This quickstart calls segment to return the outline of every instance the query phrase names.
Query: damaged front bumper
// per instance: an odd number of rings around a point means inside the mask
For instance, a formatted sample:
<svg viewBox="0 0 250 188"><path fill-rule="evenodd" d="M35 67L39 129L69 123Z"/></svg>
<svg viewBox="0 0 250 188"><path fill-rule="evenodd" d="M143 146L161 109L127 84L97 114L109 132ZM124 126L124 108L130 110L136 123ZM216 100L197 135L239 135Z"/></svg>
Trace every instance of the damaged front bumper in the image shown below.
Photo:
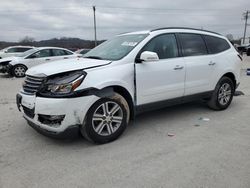
<svg viewBox="0 0 250 188"><path fill-rule="evenodd" d="M27 121L30 126L40 133L46 136L56 138L63 138L74 137L78 135L79 131L79 127L83 122L88 110L93 103L99 98L95 96L87 96L72 98L49 98L37 97L34 95L29 95L19 92L16 97L16 101L18 109L22 112L24 117Z"/></svg>
<svg viewBox="0 0 250 188"><path fill-rule="evenodd" d="M11 70L13 66L9 64L7 65L1 65L0 63L0 73L11 73Z"/></svg>
<svg viewBox="0 0 250 188"><path fill-rule="evenodd" d="M9 68L7 65L0 65L0 73L4 73L8 72Z"/></svg>

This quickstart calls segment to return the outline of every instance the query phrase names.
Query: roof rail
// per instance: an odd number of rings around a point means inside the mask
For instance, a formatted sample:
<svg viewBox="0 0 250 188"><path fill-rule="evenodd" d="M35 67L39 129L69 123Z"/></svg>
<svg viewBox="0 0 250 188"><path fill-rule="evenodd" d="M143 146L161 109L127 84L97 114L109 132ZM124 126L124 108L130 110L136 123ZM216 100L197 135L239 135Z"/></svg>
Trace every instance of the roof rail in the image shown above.
<svg viewBox="0 0 250 188"><path fill-rule="evenodd" d="M200 29L195 28L183 27L165 27L163 28L159 28L151 30L149 31L151 32L160 30L171 29L187 29L191 30L202 31L211 33L219 35L222 35L220 34L212 31Z"/></svg>

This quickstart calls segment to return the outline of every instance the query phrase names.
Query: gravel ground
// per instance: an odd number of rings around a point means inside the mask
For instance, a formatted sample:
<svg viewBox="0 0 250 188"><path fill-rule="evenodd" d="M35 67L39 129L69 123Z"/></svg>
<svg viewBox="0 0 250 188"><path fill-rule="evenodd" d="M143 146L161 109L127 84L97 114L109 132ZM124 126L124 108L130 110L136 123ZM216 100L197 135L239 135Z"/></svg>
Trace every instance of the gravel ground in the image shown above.
<svg viewBox="0 0 250 188"><path fill-rule="evenodd" d="M172 187L199 188L203 187L236 188L240 187L245 188L250 187L250 107L250 76L245 76L245 69L250 66L250 57L245 57L242 66L242 78L239 90L243 91L245 95L235 97L228 110L218 112L212 111L202 104L196 102L150 112L138 116L136 120L130 124L126 131L117 141L103 145L94 145L81 138L73 140L55 140L44 137L29 127L16 108L15 95L21 86L23 79L10 78L0 74L0 188L55 187L77 187L82 188L103 187ZM201 116L209 119L209 121L199 120ZM175 136L167 136L171 133Z"/></svg>

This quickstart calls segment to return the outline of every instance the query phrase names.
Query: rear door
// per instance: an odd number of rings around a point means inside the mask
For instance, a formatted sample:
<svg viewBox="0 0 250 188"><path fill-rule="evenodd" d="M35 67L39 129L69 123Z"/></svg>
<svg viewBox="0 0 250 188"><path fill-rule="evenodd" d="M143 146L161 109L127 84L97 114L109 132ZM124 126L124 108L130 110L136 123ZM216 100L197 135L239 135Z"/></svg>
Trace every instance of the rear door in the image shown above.
<svg viewBox="0 0 250 188"><path fill-rule="evenodd" d="M72 55L75 54L67 50L61 49L52 49L53 57L52 59L55 60L69 59L70 58L77 57Z"/></svg>
<svg viewBox="0 0 250 188"><path fill-rule="evenodd" d="M186 33L179 33L178 35L179 41L180 39L182 49L182 53L184 58L186 68L185 87L185 96L195 94L202 93L211 90L211 82L210 82L214 69L214 65L215 65L212 59L211 55L208 55L207 47L203 38L200 34Z"/></svg>
<svg viewBox="0 0 250 188"><path fill-rule="evenodd" d="M182 97L184 93L185 65L182 57L179 57L178 49L175 34L164 34L155 37L151 41L150 40L137 56L140 57L140 54L145 51L149 51L157 53L159 60L155 61L136 63L136 85L137 101L137 105L139 105L161 101L175 98Z"/></svg>

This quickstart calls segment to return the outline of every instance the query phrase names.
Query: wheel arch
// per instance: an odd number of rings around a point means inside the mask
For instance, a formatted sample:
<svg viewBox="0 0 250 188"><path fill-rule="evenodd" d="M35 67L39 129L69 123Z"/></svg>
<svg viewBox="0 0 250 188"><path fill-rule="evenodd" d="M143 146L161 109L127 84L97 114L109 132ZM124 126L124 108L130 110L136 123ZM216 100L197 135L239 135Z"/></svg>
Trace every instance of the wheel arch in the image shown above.
<svg viewBox="0 0 250 188"><path fill-rule="evenodd" d="M12 69L17 66L22 66L26 68L27 71L28 69L29 68L25 65L21 63L17 63L19 64L12 65Z"/></svg>
<svg viewBox="0 0 250 188"><path fill-rule="evenodd" d="M113 86L109 86L104 88L100 90L101 93L105 93L107 94L111 92L115 92L119 94L124 97L127 102L129 106L130 114L131 114L130 119L134 119L135 113L134 103L133 99L131 95L127 89L121 86L117 85L111 85Z"/></svg>
<svg viewBox="0 0 250 188"><path fill-rule="evenodd" d="M233 81L234 85L234 89L236 90L236 86L237 82L236 84L236 78L234 74L235 73L229 72L225 73L221 78L223 77L227 77L231 79Z"/></svg>

